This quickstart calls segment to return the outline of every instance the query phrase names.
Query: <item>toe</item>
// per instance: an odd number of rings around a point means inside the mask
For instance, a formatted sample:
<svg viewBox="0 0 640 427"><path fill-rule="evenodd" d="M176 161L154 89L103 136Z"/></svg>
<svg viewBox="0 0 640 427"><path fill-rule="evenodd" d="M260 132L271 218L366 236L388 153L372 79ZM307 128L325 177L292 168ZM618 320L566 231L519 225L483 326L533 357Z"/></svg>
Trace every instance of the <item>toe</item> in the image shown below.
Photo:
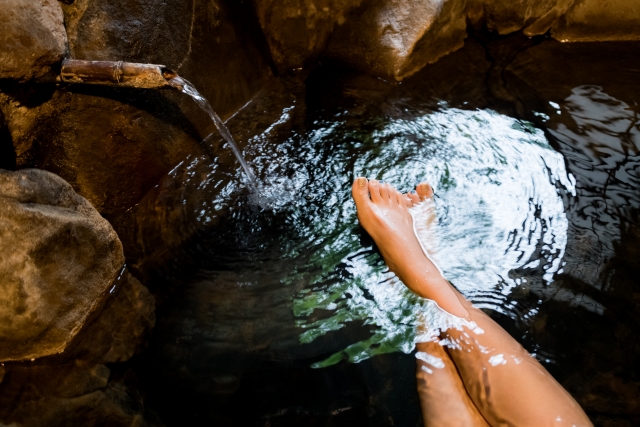
<svg viewBox="0 0 640 427"><path fill-rule="evenodd" d="M371 199L374 203L378 203L382 200L381 191L381 185L377 180L373 179L369 181L369 186L368 186Z"/></svg>
<svg viewBox="0 0 640 427"><path fill-rule="evenodd" d="M354 182L352 186L352 196L356 204L356 207L359 209L366 203L370 202L369 194L368 183L367 179L363 177L358 177Z"/></svg>
<svg viewBox="0 0 640 427"><path fill-rule="evenodd" d="M410 207L420 202L420 197L417 193L413 192L406 194L406 196L410 202Z"/></svg>
<svg viewBox="0 0 640 427"><path fill-rule="evenodd" d="M421 200L423 200L429 198L433 196L433 190L431 186L427 183L425 182L421 182L423 183L418 184L416 188L417 193Z"/></svg>
<svg viewBox="0 0 640 427"><path fill-rule="evenodd" d="M380 193L383 200L388 200L390 196L389 191L389 185L385 183L384 183L380 185Z"/></svg>
<svg viewBox="0 0 640 427"><path fill-rule="evenodd" d="M406 206L407 204L407 198L401 193L395 189L392 189L393 194L392 199L394 201L399 205L402 206Z"/></svg>

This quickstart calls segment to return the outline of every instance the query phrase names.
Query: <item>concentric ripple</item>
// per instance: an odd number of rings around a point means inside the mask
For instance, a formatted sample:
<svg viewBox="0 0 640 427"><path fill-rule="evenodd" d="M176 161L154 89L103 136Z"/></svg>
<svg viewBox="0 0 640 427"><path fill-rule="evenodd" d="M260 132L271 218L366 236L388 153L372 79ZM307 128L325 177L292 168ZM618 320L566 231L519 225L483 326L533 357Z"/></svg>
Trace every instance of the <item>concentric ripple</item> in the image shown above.
<svg viewBox="0 0 640 427"><path fill-rule="evenodd" d="M531 125L490 111L472 111L444 108L437 112L412 119L390 119L379 121L363 143L369 147L353 163L353 176L362 175L383 180L405 191L421 181L429 181L435 189L438 223L431 231L420 226L420 211L416 218L424 246L433 250L435 258L445 275L462 293L479 307L494 310L513 317L536 314L536 306L519 307L509 296L515 286L528 287L531 292L541 294L561 269L566 242L568 224L561 195L575 195L574 180L565 170L563 158L549 146L542 132ZM377 354L395 351L411 352L414 347L416 319L426 314L432 316L434 305L411 294L385 266L372 248L362 247L356 235L341 227L327 227L327 221L316 221L311 233L326 236L325 244L314 259L324 265L322 273L313 278L305 277L310 284L294 298L294 311L304 332L300 336L301 342L310 342L320 336L343 327L347 322L360 321L374 328L369 339L354 343L314 366L328 366L344 359L357 362ZM354 209L347 197L341 196L341 216L351 224L355 223ZM322 140L345 139L344 130L339 126L321 131ZM295 272L288 280L297 281Z"/></svg>

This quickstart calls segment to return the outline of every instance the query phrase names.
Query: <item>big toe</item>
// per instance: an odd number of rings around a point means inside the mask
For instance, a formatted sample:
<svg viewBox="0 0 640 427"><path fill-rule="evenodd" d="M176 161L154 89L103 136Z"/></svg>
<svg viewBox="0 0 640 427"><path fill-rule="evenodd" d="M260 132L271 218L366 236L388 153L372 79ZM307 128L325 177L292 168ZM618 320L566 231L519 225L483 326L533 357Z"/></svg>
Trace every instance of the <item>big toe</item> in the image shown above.
<svg viewBox="0 0 640 427"><path fill-rule="evenodd" d="M368 182L366 178L362 177L357 177L352 186L352 196L355 202L357 207L359 207L366 202L370 201L369 195Z"/></svg>
<svg viewBox="0 0 640 427"><path fill-rule="evenodd" d="M424 200L425 199L432 197L434 193L432 188L428 183L424 182L417 184L416 191L420 198Z"/></svg>

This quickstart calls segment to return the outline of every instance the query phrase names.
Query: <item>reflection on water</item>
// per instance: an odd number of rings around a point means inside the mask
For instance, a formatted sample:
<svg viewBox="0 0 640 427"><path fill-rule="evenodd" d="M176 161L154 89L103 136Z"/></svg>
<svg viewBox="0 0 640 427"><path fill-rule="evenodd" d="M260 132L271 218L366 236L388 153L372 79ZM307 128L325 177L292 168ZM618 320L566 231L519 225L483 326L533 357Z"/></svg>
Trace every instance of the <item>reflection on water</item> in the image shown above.
<svg viewBox="0 0 640 427"><path fill-rule="evenodd" d="M580 250L585 251L584 256L588 257L589 245L598 245L598 251L602 256L599 265L589 265L581 260L586 265L576 266L582 271L581 278L597 288L603 290L599 277L606 262L616 254L614 246L621 238L622 222L632 218L640 201L638 162L640 151L640 121L637 104L635 108L605 93L601 86L577 86L564 101L563 106L575 124L560 123L549 131L558 140L571 144L565 154L574 166L582 171L585 176L578 186L582 189L579 200L574 202L580 214L572 223L573 231L584 244ZM597 194L591 194L593 189L597 190Z"/></svg>
<svg viewBox="0 0 640 427"><path fill-rule="evenodd" d="M546 42L520 53L505 73L504 85L522 105L509 109L488 93L486 76L490 67L483 48L471 39L464 48L396 87L359 74L333 78L332 70L320 70L308 79L306 97L271 92L256 100L227 124L263 186L268 203L256 204L242 183L244 174L222 141L210 140L215 156L185 159L118 225L130 266L158 296L158 320L150 346L133 364L149 403L166 425L421 425L415 388L413 351L417 315L433 316L434 309L411 293L387 270L372 243L358 226L350 193L351 181L358 175L384 180L406 192L425 179L434 185L438 224L432 229L419 224L418 231L451 282L476 304L488 312L545 365L593 417L631 427L638 418L640 337L640 292L637 285L640 238L640 140L637 69L627 69L606 55L610 48L599 51L607 67L594 74L593 53L570 56L581 47Z"/></svg>

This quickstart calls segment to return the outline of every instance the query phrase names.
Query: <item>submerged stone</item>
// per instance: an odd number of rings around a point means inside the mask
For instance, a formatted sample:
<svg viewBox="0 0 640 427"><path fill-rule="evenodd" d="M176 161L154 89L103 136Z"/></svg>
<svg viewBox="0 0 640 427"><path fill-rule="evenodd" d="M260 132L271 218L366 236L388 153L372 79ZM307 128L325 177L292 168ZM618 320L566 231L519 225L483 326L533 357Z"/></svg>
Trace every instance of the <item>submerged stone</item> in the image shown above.
<svg viewBox="0 0 640 427"><path fill-rule="evenodd" d="M49 72L57 63L61 62L66 52L67 37L63 23L63 15L59 2L55 0L37 0L33 1L15 0L0 0L0 70L0 79L7 78L21 80L28 80L41 77Z"/></svg>
<svg viewBox="0 0 640 427"><path fill-rule="evenodd" d="M33 359L62 352L77 334L92 313L102 305L109 290L121 269L124 261L122 246L114 230L85 199L76 194L69 184L54 174L40 170L30 169L13 172L0 170L0 276L0 362Z"/></svg>

